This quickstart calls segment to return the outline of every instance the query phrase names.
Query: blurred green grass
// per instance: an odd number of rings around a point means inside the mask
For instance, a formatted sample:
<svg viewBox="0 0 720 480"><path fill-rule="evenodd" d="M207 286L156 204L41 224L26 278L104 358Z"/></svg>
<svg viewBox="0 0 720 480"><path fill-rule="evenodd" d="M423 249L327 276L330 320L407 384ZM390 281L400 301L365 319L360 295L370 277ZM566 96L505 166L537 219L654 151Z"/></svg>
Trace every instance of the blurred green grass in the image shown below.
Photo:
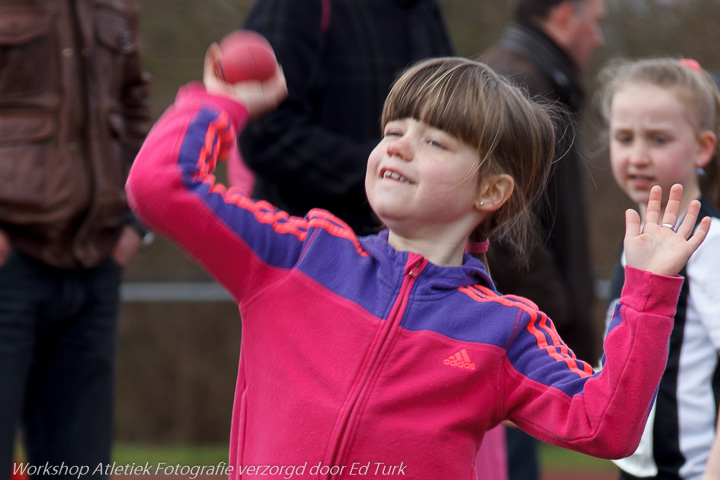
<svg viewBox="0 0 720 480"><path fill-rule="evenodd" d="M143 445L119 443L115 445L112 460L120 464L143 464L147 462L154 465L161 463L172 465L215 465L228 460L228 445ZM540 444L540 466L545 471L606 471L610 472L615 471L614 465L609 461L592 457L548 444Z"/></svg>
<svg viewBox="0 0 720 480"><path fill-rule="evenodd" d="M112 461L122 465L127 464L143 464L147 462L153 465L164 463L170 465L215 465L228 460L228 445L143 445L119 443L113 448Z"/></svg>
<svg viewBox="0 0 720 480"><path fill-rule="evenodd" d="M582 471L584 470L598 472L606 471L609 472L614 472L618 470L611 461L597 458L547 444L541 443L539 450L539 460L542 469L546 471Z"/></svg>

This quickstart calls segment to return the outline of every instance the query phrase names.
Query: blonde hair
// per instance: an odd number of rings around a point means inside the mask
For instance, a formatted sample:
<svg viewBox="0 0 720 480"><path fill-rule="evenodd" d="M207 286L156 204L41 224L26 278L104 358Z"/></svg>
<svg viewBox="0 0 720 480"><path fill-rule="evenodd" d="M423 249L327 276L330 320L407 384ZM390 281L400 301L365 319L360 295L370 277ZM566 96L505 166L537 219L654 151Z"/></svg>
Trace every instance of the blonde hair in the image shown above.
<svg viewBox="0 0 720 480"><path fill-rule="evenodd" d="M550 109L529 99L523 91L511 84L485 64L463 58L447 57L423 61L409 68L394 84L385 102L381 121L383 130L388 122L405 118L412 118L449 133L476 149L478 153L478 183L484 175L507 174L513 178L515 185L511 198L486 221L477 226L471 237L471 241L484 241L494 234L513 247L520 258L525 256L531 233L532 218L529 207L544 187L555 152L555 131Z"/></svg>
<svg viewBox="0 0 720 480"><path fill-rule="evenodd" d="M699 135L702 131L712 131L720 140L720 91L710 75L699 67L696 62L669 58L655 58L632 61L625 59L619 59L612 62L599 73L598 78L602 85L597 94L601 113L606 126L610 124L610 110L612 101L617 91L629 83L644 83L674 91L677 98L685 105L687 114L686 118ZM720 179L718 172L720 142L719 141L712 159L703 169L705 173L699 176L699 182L702 193L716 206L720 206Z"/></svg>

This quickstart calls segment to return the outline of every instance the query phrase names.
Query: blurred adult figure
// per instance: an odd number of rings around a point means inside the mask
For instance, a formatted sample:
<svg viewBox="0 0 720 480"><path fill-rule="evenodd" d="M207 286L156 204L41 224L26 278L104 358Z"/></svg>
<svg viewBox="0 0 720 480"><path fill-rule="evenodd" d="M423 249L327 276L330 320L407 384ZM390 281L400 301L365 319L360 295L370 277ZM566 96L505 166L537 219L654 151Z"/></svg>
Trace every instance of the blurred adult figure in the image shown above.
<svg viewBox="0 0 720 480"><path fill-rule="evenodd" d="M585 95L580 76L589 65L593 52L605 44L600 25L605 16L605 0L514 0L512 5L514 20L505 30L498 42L482 55L482 60L500 73L527 89L531 95L559 105L563 110L558 127L561 140L558 145L557 159L548 182L547 191L535 205L535 213L538 223L538 246L531 255L529 269L511 262L511 251L498 239L493 240L488 256L490 268L498 289L504 293L521 295L532 300L553 319L561 336L578 357L594 364L599 356L601 340L593 309L594 297L594 277L592 271L586 222L587 213L583 187L583 170L581 150L578 141L578 122ZM518 429L508 428L508 452L511 480L538 479L537 442Z"/></svg>
<svg viewBox="0 0 720 480"><path fill-rule="evenodd" d="M140 246L144 230L129 213L124 194L125 175L150 125L150 111L146 103L148 80L142 70L138 23L139 7L136 0L8 0L0 3L0 386L0 480L9 478L17 429L21 425L28 463L49 467L33 477L71 478L70 468L55 470L51 467L95 467L109 464L112 437L114 357L121 271Z"/></svg>
<svg viewBox="0 0 720 480"><path fill-rule="evenodd" d="M256 0L243 27L262 33L272 45L287 80L289 95L277 110L247 127L240 139L242 157L257 177L253 194L294 215L304 216L310 208L321 207L332 211L360 234L370 233L379 225L365 198L364 181L368 155L380 139L379 120L383 102L396 75L412 63L423 58L452 55L454 50L437 0Z"/></svg>

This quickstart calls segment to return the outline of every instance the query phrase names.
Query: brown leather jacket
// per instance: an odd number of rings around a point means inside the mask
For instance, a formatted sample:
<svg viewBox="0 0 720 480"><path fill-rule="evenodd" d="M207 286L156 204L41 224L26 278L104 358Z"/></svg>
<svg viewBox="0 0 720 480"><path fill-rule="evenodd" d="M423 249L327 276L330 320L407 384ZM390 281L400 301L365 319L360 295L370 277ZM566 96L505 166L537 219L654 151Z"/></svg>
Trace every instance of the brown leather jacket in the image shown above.
<svg viewBox="0 0 720 480"><path fill-rule="evenodd" d="M150 125L150 109L146 103L148 76L142 71L139 35L139 7L136 0L0 0L0 229L9 235L13 248L53 266L70 268L94 266L110 254L127 219L128 210L124 190L126 175Z"/></svg>

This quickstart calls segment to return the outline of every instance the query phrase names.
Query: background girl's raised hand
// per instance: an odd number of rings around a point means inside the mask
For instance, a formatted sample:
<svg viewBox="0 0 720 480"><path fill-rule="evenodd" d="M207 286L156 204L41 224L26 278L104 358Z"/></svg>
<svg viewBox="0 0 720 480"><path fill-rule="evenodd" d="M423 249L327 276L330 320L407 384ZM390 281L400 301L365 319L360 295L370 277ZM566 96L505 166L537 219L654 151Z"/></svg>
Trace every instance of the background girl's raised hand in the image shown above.
<svg viewBox="0 0 720 480"><path fill-rule="evenodd" d="M679 208L683 187L676 183L671 189L668 202L660 220L662 191L658 185L651 189L644 226L641 222L638 212L631 209L626 212L626 233L624 241L627 265L639 269L648 271L655 274L671 276L678 274L693 253L704 240L710 227L710 218L703 218L697 230L693 233L694 226L700 209L700 203L696 200L692 201L681 223L675 232L674 227L680 215Z"/></svg>
<svg viewBox="0 0 720 480"><path fill-rule="evenodd" d="M287 95L287 87L282 70L279 65L274 75L267 80L261 81L249 80L231 84L225 82L218 78L216 74L215 66L220 56L220 50L217 43L212 43L208 49L204 58L203 81L207 91L213 94L226 96L244 105L248 110L251 119L255 119L275 109Z"/></svg>

